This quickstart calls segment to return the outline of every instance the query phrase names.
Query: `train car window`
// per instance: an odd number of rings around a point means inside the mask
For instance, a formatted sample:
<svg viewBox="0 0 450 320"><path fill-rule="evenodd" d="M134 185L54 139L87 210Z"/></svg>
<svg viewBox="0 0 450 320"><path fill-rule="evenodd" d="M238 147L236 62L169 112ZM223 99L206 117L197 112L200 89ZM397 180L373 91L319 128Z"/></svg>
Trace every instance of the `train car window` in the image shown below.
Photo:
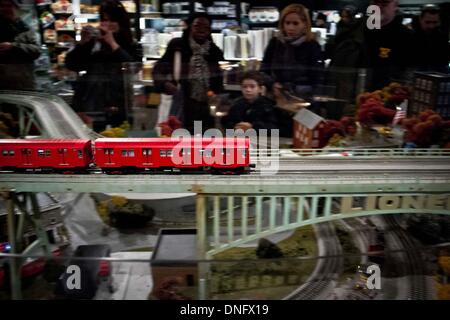
<svg viewBox="0 0 450 320"><path fill-rule="evenodd" d="M104 151L104 153L108 155L109 153L109 155L113 155L114 153L113 149L109 148L105 148Z"/></svg>
<svg viewBox="0 0 450 320"><path fill-rule="evenodd" d="M44 157L45 155L44 150L42 149L41 149L37 150L37 152L39 157Z"/></svg>
<svg viewBox="0 0 450 320"><path fill-rule="evenodd" d="M166 157L166 150L160 150L160 157Z"/></svg>
<svg viewBox="0 0 450 320"><path fill-rule="evenodd" d="M172 157L173 155L173 151L171 150L167 150L167 157Z"/></svg>
<svg viewBox="0 0 450 320"><path fill-rule="evenodd" d="M142 149L143 156L144 155L152 155L152 149Z"/></svg>
<svg viewBox="0 0 450 320"><path fill-rule="evenodd" d="M9 153L10 156L14 156L15 155L15 151L14 150L10 150Z"/></svg>
<svg viewBox="0 0 450 320"><path fill-rule="evenodd" d="M3 156L8 156L9 152L7 150L3 150L2 153Z"/></svg>
<svg viewBox="0 0 450 320"><path fill-rule="evenodd" d="M45 150L44 154L45 154L46 157L50 157L51 155L51 150Z"/></svg>
<svg viewBox="0 0 450 320"><path fill-rule="evenodd" d="M121 156L123 157L127 157L127 150L121 150Z"/></svg>
<svg viewBox="0 0 450 320"><path fill-rule="evenodd" d="M78 149L77 152L78 158L83 158L83 154L82 150Z"/></svg>
<svg viewBox="0 0 450 320"><path fill-rule="evenodd" d="M134 157L135 156L134 151L135 150L128 150L128 157Z"/></svg>

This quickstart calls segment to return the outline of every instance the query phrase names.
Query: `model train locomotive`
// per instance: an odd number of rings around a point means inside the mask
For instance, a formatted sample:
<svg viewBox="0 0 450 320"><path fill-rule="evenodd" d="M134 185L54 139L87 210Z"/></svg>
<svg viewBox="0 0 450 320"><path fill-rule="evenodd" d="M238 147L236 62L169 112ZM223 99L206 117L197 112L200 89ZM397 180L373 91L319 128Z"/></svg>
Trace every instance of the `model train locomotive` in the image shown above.
<svg viewBox="0 0 450 320"><path fill-rule="evenodd" d="M94 169L98 169L108 174L179 172L223 174L237 174L248 173L251 169L249 150L249 138L234 138L101 138L94 141L88 140L70 140L62 139L54 140L16 139L0 139L0 170L18 172L48 172L68 174L81 173L87 173Z"/></svg>

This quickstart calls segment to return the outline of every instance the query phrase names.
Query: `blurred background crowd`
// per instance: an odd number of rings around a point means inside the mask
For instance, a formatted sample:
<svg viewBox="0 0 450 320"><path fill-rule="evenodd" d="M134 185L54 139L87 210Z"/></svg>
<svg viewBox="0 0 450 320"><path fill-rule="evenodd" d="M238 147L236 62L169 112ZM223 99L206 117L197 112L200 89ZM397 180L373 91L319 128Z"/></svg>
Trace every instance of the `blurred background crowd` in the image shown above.
<svg viewBox="0 0 450 320"><path fill-rule="evenodd" d="M178 2L163 1L157 5L152 2L108 0L86 4L64 0L20 3L15 0L0 0L0 90L34 90L56 94L64 98L83 119L98 132L125 124L136 130L155 130L156 134L169 135L174 128L183 127L193 132L194 121L202 121L202 128L241 129L279 129L282 136L293 138L295 131L293 117L303 108L325 119L340 120L342 116L355 116L366 99L361 94L373 92L376 101L398 100L396 104L383 103L390 111L373 109L371 115L361 114L357 119L375 122L384 116L391 122L399 103L409 100L408 116L432 108L443 118L450 117L449 42L449 3L417 4L408 7L398 0L373 0L364 4L352 5L343 1L332 4L334 10L316 10L317 5L306 1L295 3L276 0L272 7L260 7L247 3L203 1L186 8ZM414 92L412 88L421 86L423 76L441 84L443 95L434 97ZM38 23L34 26L30 17L37 17Z"/></svg>

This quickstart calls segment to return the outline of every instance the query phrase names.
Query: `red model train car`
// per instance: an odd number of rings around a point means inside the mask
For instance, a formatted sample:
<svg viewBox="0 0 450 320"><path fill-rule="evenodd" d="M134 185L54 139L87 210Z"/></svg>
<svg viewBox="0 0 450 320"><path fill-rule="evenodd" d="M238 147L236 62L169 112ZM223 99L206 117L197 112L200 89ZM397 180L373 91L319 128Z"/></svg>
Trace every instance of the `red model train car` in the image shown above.
<svg viewBox="0 0 450 320"><path fill-rule="evenodd" d="M247 173L251 167L249 152L249 138L104 138L100 138L93 143L89 140L32 140L10 139L0 140L0 169L14 171L60 172L67 174L71 173L86 172L89 167L96 166L106 173L113 174L144 172L163 172L167 171L178 172L204 172L228 174L233 173Z"/></svg>
<svg viewBox="0 0 450 320"><path fill-rule="evenodd" d="M249 148L249 140L241 138L186 138L182 139L164 138L148 138L120 139L103 138L95 140L95 164L106 173L114 173L144 171L183 171L225 173L241 173L250 167Z"/></svg>
<svg viewBox="0 0 450 320"><path fill-rule="evenodd" d="M92 145L90 140L68 140L64 139L58 140L40 140L2 139L0 142L0 168L3 170L24 171L28 170L39 171L56 171L66 173L73 173L86 170L92 162Z"/></svg>

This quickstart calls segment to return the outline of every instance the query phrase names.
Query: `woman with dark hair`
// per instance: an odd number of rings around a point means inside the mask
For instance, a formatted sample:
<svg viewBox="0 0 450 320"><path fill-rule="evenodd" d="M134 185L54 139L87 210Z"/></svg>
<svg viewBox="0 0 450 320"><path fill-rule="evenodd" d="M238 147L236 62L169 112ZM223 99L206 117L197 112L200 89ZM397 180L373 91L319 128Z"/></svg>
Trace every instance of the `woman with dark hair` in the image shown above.
<svg viewBox="0 0 450 320"><path fill-rule="evenodd" d="M262 63L261 70L270 79L267 84L273 91L275 97L281 96L281 90L289 91L295 95L307 100L311 99L314 89L318 83L319 75L319 69L321 57L321 47L316 41L311 29L311 22L309 13L307 8L299 4L290 4L282 11L279 26L280 33L278 37L272 38L266 49ZM292 136L292 118L283 114L280 117L281 136Z"/></svg>
<svg viewBox="0 0 450 320"><path fill-rule="evenodd" d="M214 44L211 35L211 18L205 13L194 13L187 21L187 26L181 38L176 38L171 40L164 55L156 64L153 71L156 91L171 95L175 95L174 100L175 108L180 112L174 112L192 134L194 127L194 121L202 121L203 130L214 127L214 119L210 114L208 102L208 90L219 94L223 89L223 80L222 73L218 62L224 60L222 51Z"/></svg>
<svg viewBox="0 0 450 320"><path fill-rule="evenodd" d="M81 41L67 54L65 62L68 69L80 72L85 71L76 84L73 106L77 112L95 113L104 113L106 117L105 123L97 123L94 130L103 130L102 125L108 125L117 126L127 119L125 87L123 68L126 62L142 62L142 50L140 45L133 40L128 14L120 1L116 0L107 0L100 6L100 27L96 29L91 27L84 27L81 33Z"/></svg>

